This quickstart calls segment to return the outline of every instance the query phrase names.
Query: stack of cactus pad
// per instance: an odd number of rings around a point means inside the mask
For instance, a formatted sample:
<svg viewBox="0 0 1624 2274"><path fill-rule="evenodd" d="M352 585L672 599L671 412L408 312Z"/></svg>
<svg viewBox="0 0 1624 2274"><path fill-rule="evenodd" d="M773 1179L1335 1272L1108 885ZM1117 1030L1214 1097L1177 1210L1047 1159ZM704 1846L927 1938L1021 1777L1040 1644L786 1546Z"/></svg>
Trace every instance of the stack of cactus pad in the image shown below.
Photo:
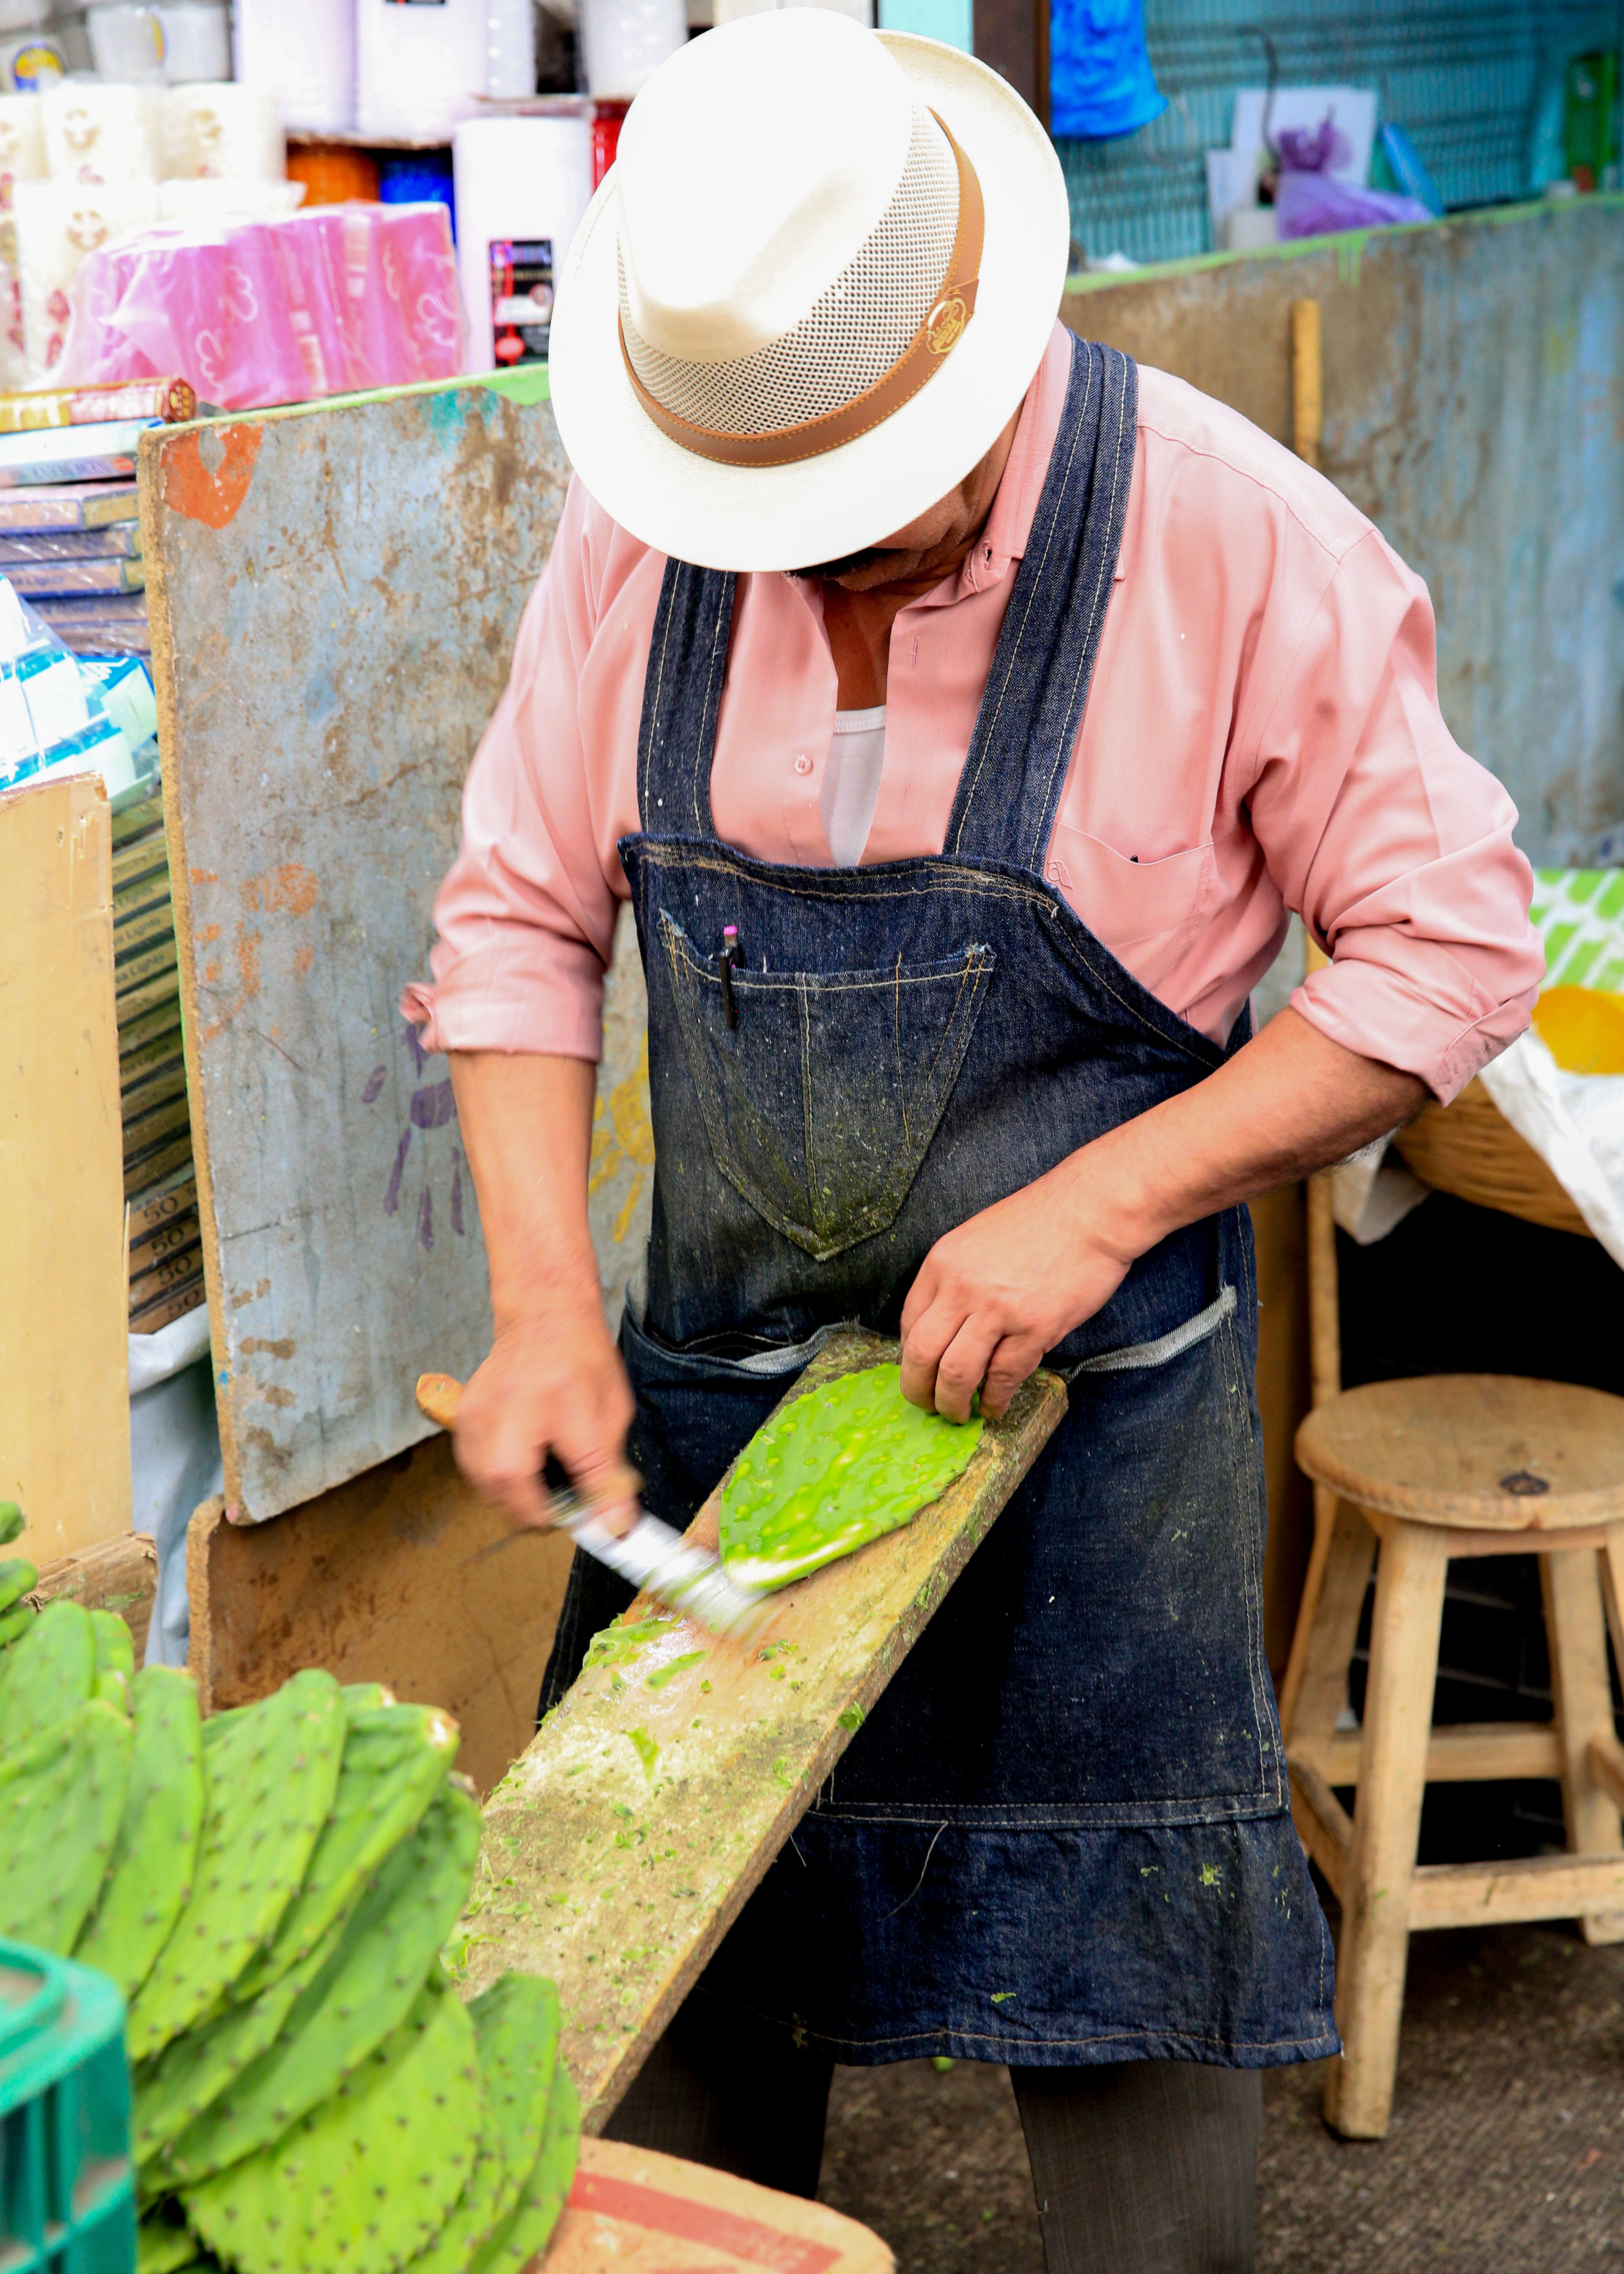
<svg viewBox="0 0 1624 2274"><path fill-rule="evenodd" d="M29 1619L0 1656L0 1934L102 1969L127 1999L142 2274L222 2264L257 2274L515 2274L545 2245L573 2180L580 2130L576 2097L557 2055L558 2007L550 1982L508 1975L466 2007L447 1984L440 1953L467 1899L480 1844L479 1807L452 1770L458 1733L444 1713L306 1670L260 1703L201 1721L191 1678L162 1666L135 1674L124 1623L62 1599Z"/></svg>

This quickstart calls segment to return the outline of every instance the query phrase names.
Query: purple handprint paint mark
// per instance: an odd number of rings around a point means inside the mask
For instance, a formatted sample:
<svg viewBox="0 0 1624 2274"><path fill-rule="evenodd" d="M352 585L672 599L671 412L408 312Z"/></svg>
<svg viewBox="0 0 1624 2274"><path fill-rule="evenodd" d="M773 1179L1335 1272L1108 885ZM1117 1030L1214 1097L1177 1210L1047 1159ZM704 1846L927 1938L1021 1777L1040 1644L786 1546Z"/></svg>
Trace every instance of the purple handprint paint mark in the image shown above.
<svg viewBox="0 0 1624 2274"><path fill-rule="evenodd" d="M398 1211L401 1186L412 1133L409 1125L401 1138L384 1198L384 1211L392 1216Z"/></svg>
<svg viewBox="0 0 1624 2274"><path fill-rule="evenodd" d="M438 1083L418 1088L413 1093L410 1105L410 1119L414 1126L427 1130L442 1126L454 1119L455 1110L452 1082L447 1079Z"/></svg>
<svg viewBox="0 0 1624 2274"><path fill-rule="evenodd" d="M431 1132L455 1125L455 1101L449 1078L431 1083L419 1083L410 1095L406 1124L401 1136L383 1197L384 1213L394 1216L400 1212L402 1184L415 1130L423 1132L425 1146ZM425 1253L433 1247L433 1213L430 1184L432 1148L431 1145L417 1214L417 1239ZM462 1183L464 1159L459 1146L453 1142L450 1214L453 1233L466 1237ZM410 1053L416 1073L420 1075L428 1062L414 1028L405 1026L400 1038ZM371 1073L360 1094L364 1103L375 1103L387 1081L387 1065L379 1065Z"/></svg>

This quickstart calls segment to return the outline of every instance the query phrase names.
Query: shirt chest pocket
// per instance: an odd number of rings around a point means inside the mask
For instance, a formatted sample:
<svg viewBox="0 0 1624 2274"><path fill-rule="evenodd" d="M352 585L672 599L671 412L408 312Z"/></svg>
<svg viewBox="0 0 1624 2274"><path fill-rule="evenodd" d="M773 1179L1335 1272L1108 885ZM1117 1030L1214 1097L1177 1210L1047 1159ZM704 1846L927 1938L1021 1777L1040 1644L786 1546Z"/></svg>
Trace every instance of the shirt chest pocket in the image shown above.
<svg viewBox="0 0 1624 2274"><path fill-rule="evenodd" d="M821 1261L889 1227L897 1216L932 1141L958 1075L996 960L989 946L968 945L937 962L898 962L891 969L823 972L737 969L730 983L734 1017L730 1026L717 965L702 958L674 918L662 911L658 928L686 1053L716 1168L755 1209L806 1253Z"/></svg>
<svg viewBox="0 0 1624 2274"><path fill-rule="evenodd" d="M1154 989L1172 968L1192 936L1211 910L1217 883L1214 849L1210 841L1155 861L1135 861L1099 839L1056 822L1043 869L1047 882L1057 887L1096 938L1130 966L1141 983Z"/></svg>

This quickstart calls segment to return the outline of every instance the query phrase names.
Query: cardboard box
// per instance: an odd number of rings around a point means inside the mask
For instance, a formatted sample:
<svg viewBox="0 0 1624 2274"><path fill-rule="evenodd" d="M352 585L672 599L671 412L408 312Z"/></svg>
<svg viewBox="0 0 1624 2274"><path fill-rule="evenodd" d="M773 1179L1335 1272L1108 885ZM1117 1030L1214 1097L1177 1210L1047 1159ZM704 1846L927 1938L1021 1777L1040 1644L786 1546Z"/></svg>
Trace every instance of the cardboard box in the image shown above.
<svg viewBox="0 0 1624 2274"><path fill-rule="evenodd" d="M569 2202L536 2274L894 2274L895 2262L889 2248L867 2228L822 2205L789 2196L686 2161L612 2142L585 2138Z"/></svg>

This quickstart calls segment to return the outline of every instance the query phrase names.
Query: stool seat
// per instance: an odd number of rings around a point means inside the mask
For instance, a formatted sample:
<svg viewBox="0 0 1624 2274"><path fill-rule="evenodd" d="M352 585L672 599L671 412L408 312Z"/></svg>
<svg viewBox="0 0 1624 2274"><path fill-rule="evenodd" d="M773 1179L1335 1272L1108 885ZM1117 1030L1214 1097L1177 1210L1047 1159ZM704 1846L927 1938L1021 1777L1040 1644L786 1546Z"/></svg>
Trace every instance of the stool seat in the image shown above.
<svg viewBox="0 0 1624 2274"><path fill-rule="evenodd" d="M1296 1438L1297 1460L1306 1473L1366 1510L1439 1526L1519 1532L1607 1525L1624 1519L1624 1398L1580 1386L1513 1376L1457 1374L1380 1382L1335 1395L1304 1418Z"/></svg>

